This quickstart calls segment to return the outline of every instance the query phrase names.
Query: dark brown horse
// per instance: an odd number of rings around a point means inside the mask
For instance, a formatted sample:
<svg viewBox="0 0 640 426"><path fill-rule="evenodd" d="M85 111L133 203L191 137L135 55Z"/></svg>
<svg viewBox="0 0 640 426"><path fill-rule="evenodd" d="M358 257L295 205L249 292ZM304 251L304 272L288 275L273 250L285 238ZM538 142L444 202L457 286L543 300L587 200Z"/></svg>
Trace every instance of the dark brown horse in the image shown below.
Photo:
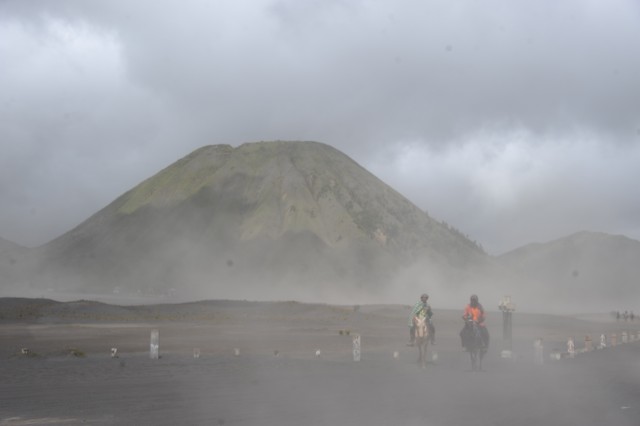
<svg viewBox="0 0 640 426"><path fill-rule="evenodd" d="M482 360L487 350L487 343L483 337L479 326L475 320L467 319L464 327L460 333L463 347L469 352L470 356L472 371L482 371Z"/></svg>

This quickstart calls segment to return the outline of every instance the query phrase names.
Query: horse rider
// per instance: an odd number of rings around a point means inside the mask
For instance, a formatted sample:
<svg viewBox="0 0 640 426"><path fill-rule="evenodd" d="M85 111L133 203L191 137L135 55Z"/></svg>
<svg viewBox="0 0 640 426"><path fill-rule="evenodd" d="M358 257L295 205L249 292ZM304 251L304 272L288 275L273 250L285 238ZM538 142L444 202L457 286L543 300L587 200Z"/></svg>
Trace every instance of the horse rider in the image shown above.
<svg viewBox="0 0 640 426"><path fill-rule="evenodd" d="M410 335L410 340L407 346L414 346L415 342L415 334L416 330L414 325L413 318L420 315L425 316L427 320L427 324L429 332L429 338L431 345L435 344L435 327L434 327L431 319L433 315L432 307L427 302L429 298L428 294L424 293L421 296L419 301L414 304L409 317L409 323L408 323Z"/></svg>
<svg viewBox="0 0 640 426"><path fill-rule="evenodd" d="M485 314L484 310L482 306L479 302L478 296L474 294L470 298L470 303L466 305L462 318L465 322L470 319L476 322L480 331L481 335L485 348L489 347L489 334L485 324Z"/></svg>

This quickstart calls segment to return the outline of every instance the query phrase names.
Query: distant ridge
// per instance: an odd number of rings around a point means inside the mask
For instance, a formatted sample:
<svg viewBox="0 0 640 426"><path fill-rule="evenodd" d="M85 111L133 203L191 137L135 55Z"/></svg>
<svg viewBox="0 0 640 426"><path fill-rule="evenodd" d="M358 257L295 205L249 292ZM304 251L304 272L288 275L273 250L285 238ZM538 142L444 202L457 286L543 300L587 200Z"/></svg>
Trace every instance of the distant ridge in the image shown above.
<svg viewBox="0 0 640 426"><path fill-rule="evenodd" d="M518 276L525 277L538 282L539 297L552 304L556 300L565 302L573 300L577 304L584 304L592 309L602 306L616 306L620 309L634 309L633 304L638 303L636 309L640 309L640 287L636 284L640 273L640 242L623 236L603 233L582 231L545 243L537 243L529 244L504 254L498 258L500 264L511 270Z"/></svg>
<svg viewBox="0 0 640 426"><path fill-rule="evenodd" d="M12 286L19 285L29 267L28 257L29 249L18 244L0 237L0 289L6 289Z"/></svg>
<svg viewBox="0 0 640 426"><path fill-rule="evenodd" d="M6 252L13 251L17 251L26 249L26 248L12 241L0 237L0 254Z"/></svg>

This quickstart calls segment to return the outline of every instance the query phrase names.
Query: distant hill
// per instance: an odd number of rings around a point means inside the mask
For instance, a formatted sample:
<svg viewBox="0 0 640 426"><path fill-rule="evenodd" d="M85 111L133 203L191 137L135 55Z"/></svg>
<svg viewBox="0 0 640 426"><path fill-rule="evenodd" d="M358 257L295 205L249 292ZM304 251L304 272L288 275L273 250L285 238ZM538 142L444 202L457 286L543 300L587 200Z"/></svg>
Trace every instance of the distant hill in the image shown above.
<svg viewBox="0 0 640 426"><path fill-rule="evenodd" d="M22 246L18 244L0 237L0 255L10 252L23 250L26 249Z"/></svg>
<svg viewBox="0 0 640 426"><path fill-rule="evenodd" d="M219 298L312 298L331 299L332 295L364 294L400 291L394 285L410 287L412 296L432 278L445 282L460 282L460 271L484 266L491 261L479 246L458 231L434 219L341 152L322 143L277 141L244 144L236 148L226 145L205 146L191 153L133 188L75 228L36 250L38 261L34 280L38 285L66 291L115 292L142 294L183 294Z"/></svg>
<svg viewBox="0 0 640 426"><path fill-rule="evenodd" d="M0 288L5 289L17 289L24 284L22 280L29 266L28 257L30 250L18 244L0 237Z"/></svg>
<svg viewBox="0 0 640 426"><path fill-rule="evenodd" d="M640 275L640 242L626 237L593 232L579 232L550 242L530 244L504 254L498 258L499 263L512 271L515 275L536 281L538 284L533 288L523 290L550 304L572 302L576 305L584 304L591 309L599 307L640 310L640 287L637 282Z"/></svg>

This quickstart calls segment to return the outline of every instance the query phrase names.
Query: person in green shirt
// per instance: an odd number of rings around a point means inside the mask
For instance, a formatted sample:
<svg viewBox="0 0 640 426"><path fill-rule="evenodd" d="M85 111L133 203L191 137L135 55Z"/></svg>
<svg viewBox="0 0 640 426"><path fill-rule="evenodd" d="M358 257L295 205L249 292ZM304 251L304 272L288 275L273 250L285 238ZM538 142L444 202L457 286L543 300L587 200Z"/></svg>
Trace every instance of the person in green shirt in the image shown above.
<svg viewBox="0 0 640 426"><path fill-rule="evenodd" d="M435 343L435 327L434 327L431 319L433 315L433 312L430 305L427 302L429 298L428 294L424 293L421 296L419 301L415 303L411 311L408 324L409 326L410 340L407 346L415 346L415 327L413 321L414 316L423 315L427 318L427 323L429 331L429 336L430 342L433 346Z"/></svg>

